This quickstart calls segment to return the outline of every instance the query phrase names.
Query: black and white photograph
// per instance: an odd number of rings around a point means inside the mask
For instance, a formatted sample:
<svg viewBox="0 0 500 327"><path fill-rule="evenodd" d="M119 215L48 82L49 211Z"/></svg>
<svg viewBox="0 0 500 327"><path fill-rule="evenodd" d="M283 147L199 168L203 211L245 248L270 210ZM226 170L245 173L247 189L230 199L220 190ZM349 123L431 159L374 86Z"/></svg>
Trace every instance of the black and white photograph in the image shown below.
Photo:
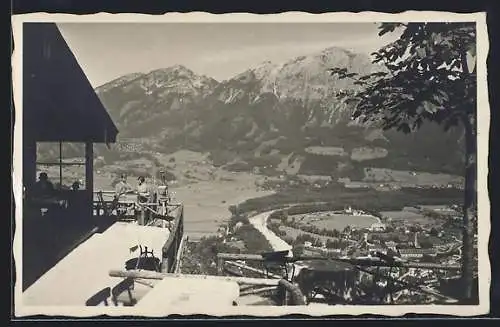
<svg viewBox="0 0 500 327"><path fill-rule="evenodd" d="M12 64L16 113L13 184L16 204L14 250L16 272L15 315L28 316L38 314L89 317L100 314L158 317L181 314L276 316L297 313L315 316L368 313L395 316L407 313L425 313L472 316L489 312L490 266L488 255L490 220L487 182L489 117L487 74L488 38L484 13L462 14L431 12L331 14L303 14L298 12L271 15L182 13L160 16L125 14L70 15L36 14L13 16L14 50Z"/></svg>

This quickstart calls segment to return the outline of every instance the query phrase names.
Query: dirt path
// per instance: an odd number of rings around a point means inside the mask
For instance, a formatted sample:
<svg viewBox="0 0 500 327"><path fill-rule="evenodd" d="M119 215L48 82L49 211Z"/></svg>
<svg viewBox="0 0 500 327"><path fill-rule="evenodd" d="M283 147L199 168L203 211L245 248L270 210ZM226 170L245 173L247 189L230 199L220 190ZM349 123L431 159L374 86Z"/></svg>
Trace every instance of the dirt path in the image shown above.
<svg viewBox="0 0 500 327"><path fill-rule="evenodd" d="M249 222L268 240L270 244L274 251L289 251L289 256L292 257L292 246L287 243L267 228L267 220L269 216L273 211L269 211L257 215L253 217L249 218Z"/></svg>

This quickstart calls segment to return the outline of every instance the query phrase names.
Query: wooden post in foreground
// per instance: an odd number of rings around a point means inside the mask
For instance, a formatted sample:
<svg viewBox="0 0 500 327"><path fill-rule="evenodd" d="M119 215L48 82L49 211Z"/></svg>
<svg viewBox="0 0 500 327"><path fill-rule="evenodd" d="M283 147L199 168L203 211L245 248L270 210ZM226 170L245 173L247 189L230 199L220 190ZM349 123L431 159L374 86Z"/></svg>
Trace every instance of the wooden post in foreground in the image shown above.
<svg viewBox="0 0 500 327"><path fill-rule="evenodd" d="M223 275L224 267L224 260L221 258L217 258L217 274L218 276L222 276Z"/></svg>
<svg viewBox="0 0 500 327"><path fill-rule="evenodd" d="M144 226L146 222L146 210L147 210L143 204L141 207L140 205L140 211L138 223L140 226Z"/></svg>
<svg viewBox="0 0 500 327"><path fill-rule="evenodd" d="M283 305L306 305L306 303L303 295L300 289L295 285L284 279L280 279L282 280L279 280L279 288L283 289L284 297L283 301ZM291 296L291 302L288 302L288 298L287 294L288 292Z"/></svg>
<svg viewBox="0 0 500 327"><path fill-rule="evenodd" d="M245 277L219 276L205 275L181 274L165 273L161 273L153 271L141 270L130 270L126 271L118 270L111 270L108 274L112 277L152 279L160 280L165 278L186 279L195 279L220 280L231 281L235 282L239 284L258 285L267 286L277 286L280 280L274 279L253 278Z"/></svg>

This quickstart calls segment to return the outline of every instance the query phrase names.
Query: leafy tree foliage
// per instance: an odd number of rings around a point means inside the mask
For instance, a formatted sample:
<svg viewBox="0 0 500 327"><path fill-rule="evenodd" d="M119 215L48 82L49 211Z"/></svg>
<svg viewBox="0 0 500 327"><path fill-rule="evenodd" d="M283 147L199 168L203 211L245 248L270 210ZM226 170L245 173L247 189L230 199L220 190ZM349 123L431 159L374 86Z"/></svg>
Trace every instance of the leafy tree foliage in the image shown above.
<svg viewBox="0 0 500 327"><path fill-rule="evenodd" d="M472 292L474 252L473 244L476 215L476 182L477 178L476 163L476 67L475 63L476 47L476 27L474 23L384 23L379 26L380 36L390 32L402 32L398 39L373 53L373 62L380 64L381 70L360 77L344 68L332 68L331 73L341 79L348 78L354 79L354 83L360 87L358 91L340 93L339 96L354 106L353 118L361 122L377 125L385 129L395 129L408 133L420 128L425 120L440 123L446 130L455 125L461 125L465 130L466 155L466 179L463 222L463 239L462 276L464 301L470 301Z"/></svg>

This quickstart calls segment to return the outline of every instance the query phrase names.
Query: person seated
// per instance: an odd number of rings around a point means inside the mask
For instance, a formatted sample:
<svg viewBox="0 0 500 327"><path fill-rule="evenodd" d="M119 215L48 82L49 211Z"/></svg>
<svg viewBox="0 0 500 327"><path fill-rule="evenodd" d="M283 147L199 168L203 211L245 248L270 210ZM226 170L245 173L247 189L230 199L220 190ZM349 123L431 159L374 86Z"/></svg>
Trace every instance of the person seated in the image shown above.
<svg viewBox="0 0 500 327"><path fill-rule="evenodd" d="M32 197L36 199L46 199L51 197L54 196L55 190L53 185L48 178L48 175L44 172L43 172L39 174L39 179L34 185L32 191Z"/></svg>
<svg viewBox="0 0 500 327"><path fill-rule="evenodd" d="M71 189L74 191L78 191L80 188L80 182L78 181L76 181L72 184Z"/></svg>
<svg viewBox="0 0 500 327"><path fill-rule="evenodd" d="M127 183L127 176L124 174L122 174L120 178L120 180L115 186L115 199L119 199L119 197L125 194L129 193L133 191L133 189L131 185Z"/></svg>
<svg viewBox="0 0 500 327"><path fill-rule="evenodd" d="M30 197L33 204L37 207L49 209L50 208L62 208L67 207L67 201L56 196L56 191L53 184L50 182L46 173L43 172L39 174L39 179L33 186Z"/></svg>

